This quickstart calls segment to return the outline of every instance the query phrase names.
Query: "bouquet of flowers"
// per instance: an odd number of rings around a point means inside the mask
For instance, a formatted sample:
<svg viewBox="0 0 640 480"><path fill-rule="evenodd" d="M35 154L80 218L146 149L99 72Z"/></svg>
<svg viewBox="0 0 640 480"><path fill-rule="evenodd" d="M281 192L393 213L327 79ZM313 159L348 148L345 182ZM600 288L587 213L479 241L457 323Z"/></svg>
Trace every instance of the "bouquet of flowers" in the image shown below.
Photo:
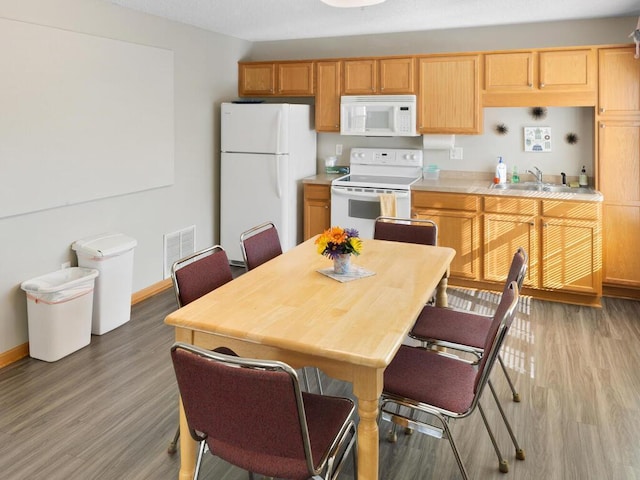
<svg viewBox="0 0 640 480"><path fill-rule="evenodd" d="M359 234L357 230L348 228L344 229L336 226L326 230L317 238L315 242L318 247L318 253L334 260L338 255L347 254L359 255L362 250L362 241L358 236Z"/></svg>

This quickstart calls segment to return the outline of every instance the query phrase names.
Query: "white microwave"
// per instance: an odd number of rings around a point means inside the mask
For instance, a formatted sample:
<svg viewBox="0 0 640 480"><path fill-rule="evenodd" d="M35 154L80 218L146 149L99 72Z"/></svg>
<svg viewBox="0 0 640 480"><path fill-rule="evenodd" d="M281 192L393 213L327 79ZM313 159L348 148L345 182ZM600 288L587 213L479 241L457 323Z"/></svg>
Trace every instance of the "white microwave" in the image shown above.
<svg viewBox="0 0 640 480"><path fill-rule="evenodd" d="M369 136L418 136L416 129L416 95L368 95L366 96L342 96L340 115L341 126L340 133L344 135Z"/></svg>

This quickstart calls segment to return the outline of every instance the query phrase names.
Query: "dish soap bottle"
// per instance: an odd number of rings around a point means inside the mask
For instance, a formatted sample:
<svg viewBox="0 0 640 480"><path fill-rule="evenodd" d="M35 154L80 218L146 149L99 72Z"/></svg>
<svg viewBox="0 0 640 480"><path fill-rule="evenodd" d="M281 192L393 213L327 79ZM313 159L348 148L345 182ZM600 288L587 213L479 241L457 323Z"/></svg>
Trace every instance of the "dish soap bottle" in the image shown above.
<svg viewBox="0 0 640 480"><path fill-rule="evenodd" d="M511 182L515 184L518 183L519 183L519 177L518 170L517 166L514 165L512 171Z"/></svg>
<svg viewBox="0 0 640 480"><path fill-rule="evenodd" d="M587 178L585 166L583 166L581 172L579 176L579 186L582 187L587 187L588 185L588 180Z"/></svg>
<svg viewBox="0 0 640 480"><path fill-rule="evenodd" d="M498 179L494 182L501 184L502 184L506 183L507 179L507 169L506 165L503 161L502 157L498 157L499 159L498 164L496 167L496 171L495 178Z"/></svg>

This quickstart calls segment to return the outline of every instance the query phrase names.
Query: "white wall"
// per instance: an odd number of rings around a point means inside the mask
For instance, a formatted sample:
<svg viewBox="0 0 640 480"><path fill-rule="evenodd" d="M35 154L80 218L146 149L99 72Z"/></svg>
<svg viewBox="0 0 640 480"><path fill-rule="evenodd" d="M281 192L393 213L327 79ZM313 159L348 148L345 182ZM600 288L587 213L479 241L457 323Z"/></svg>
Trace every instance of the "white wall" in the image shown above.
<svg viewBox="0 0 640 480"><path fill-rule="evenodd" d="M163 279L162 251L164 234L192 225L197 227L196 248L206 247L218 238L219 152L219 104L237 96L237 61L245 55L251 45L247 42L212 33L118 7L107 2L95 0L5 0L0 3L0 17L174 50L175 182L172 186L6 218L0 220L0 354L28 341L25 294L18 288L22 281L57 270L65 260L76 264L75 255L69 247L74 240L105 231L122 232L138 240L135 252L133 290L138 291ZM100 183L100 171L95 171L93 182ZM0 172L1 182L12 181Z"/></svg>

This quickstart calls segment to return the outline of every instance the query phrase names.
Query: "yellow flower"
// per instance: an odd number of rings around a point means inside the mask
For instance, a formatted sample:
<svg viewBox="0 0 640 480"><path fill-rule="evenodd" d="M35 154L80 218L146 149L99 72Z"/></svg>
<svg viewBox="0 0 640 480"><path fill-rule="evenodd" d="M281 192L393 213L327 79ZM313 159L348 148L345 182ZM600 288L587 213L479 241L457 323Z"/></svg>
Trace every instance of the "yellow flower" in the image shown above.
<svg viewBox="0 0 640 480"><path fill-rule="evenodd" d="M319 253L333 259L338 255L343 254L350 254L359 255L362 250L362 242L358 235L357 230L348 228L344 229L340 227L335 226L324 231L315 241Z"/></svg>

